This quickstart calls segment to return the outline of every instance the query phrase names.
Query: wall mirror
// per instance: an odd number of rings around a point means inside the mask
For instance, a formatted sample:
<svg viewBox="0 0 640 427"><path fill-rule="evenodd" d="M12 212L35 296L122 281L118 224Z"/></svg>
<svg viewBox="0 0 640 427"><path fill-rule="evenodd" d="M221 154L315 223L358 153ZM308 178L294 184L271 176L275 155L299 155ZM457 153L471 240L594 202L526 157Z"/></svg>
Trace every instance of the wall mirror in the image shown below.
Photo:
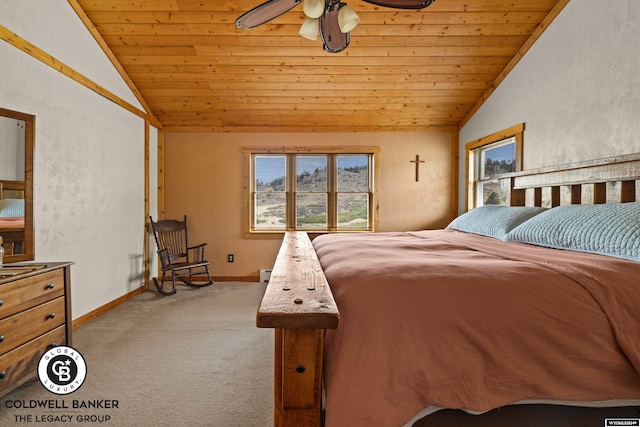
<svg viewBox="0 0 640 427"><path fill-rule="evenodd" d="M3 239L3 246L5 250L4 263L33 260L35 255L34 246L33 207L33 159L35 136L35 116L11 110L0 108L0 235Z"/></svg>

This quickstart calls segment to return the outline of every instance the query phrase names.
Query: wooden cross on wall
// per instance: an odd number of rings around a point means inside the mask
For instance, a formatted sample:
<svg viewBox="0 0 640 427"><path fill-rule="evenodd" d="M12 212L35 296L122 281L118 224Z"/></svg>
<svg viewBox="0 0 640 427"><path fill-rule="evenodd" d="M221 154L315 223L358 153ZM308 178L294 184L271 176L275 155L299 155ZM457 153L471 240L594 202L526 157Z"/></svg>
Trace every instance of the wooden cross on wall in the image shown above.
<svg viewBox="0 0 640 427"><path fill-rule="evenodd" d="M414 163L415 163L415 179L417 183L419 180L419 167L420 163L425 163L425 161L424 160L420 160L420 156L418 155L416 155L416 159L409 162Z"/></svg>

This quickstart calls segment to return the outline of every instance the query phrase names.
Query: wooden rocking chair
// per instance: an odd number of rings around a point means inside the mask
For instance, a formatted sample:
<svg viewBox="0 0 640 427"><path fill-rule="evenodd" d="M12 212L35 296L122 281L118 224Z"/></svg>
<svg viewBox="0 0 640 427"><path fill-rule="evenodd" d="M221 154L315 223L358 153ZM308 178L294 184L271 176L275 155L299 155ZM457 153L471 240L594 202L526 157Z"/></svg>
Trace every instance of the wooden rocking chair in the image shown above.
<svg viewBox="0 0 640 427"><path fill-rule="evenodd" d="M209 263L204 256L204 248L206 243L191 247L188 246L187 220L186 214L183 221L173 220L160 220L155 223L150 215L150 222L158 249L158 253L161 264L162 276L160 283L154 276L153 281L159 293L166 296L176 294L175 282L177 278L187 286L201 287L213 284L209 271ZM197 274L206 274L209 282L203 283L195 283L194 278ZM172 287L169 291L164 288L165 275L170 272Z"/></svg>

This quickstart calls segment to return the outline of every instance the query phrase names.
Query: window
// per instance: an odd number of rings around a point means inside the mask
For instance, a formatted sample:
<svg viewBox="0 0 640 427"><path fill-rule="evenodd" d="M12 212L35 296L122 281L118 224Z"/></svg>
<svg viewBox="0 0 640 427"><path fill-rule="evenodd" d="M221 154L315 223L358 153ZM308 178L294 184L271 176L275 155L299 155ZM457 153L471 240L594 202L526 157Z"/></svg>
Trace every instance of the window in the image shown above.
<svg viewBox="0 0 640 427"><path fill-rule="evenodd" d="M244 154L249 164L247 176L247 216L248 232L259 234L292 230L315 232L338 231L371 231L376 229L375 201L376 197L375 173L376 157L380 149L369 147L343 148L329 152L325 149L294 148L277 153L273 150L247 149Z"/></svg>
<svg viewBox="0 0 640 427"><path fill-rule="evenodd" d="M497 177L501 174L522 170L522 140L524 128L524 123L466 144L467 162L467 210L484 205L501 205L501 189Z"/></svg>

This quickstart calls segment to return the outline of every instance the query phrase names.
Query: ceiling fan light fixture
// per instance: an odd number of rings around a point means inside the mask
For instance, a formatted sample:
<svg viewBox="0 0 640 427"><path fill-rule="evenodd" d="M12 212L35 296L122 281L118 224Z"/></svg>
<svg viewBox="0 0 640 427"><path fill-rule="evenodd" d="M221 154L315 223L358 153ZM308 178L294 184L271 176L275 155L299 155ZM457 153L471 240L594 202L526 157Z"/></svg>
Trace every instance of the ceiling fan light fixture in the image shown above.
<svg viewBox="0 0 640 427"><path fill-rule="evenodd" d="M268 0L248 11L236 19L236 27L242 29L249 29L266 23L292 9L302 2L306 18L299 30L299 35L310 40L317 40L318 32L322 40L323 49L330 53L337 53L343 51L350 43L350 33L358 24L360 19L355 11L340 0ZM389 8L419 10L432 4L436 0L362 0L368 3Z"/></svg>
<svg viewBox="0 0 640 427"><path fill-rule="evenodd" d="M298 34L302 37L306 39L314 41L317 40L318 34L318 18L306 18L302 24L299 30Z"/></svg>
<svg viewBox="0 0 640 427"><path fill-rule="evenodd" d="M350 32L343 33L340 27L338 17L340 7L345 4L340 2L340 0L326 0L326 6L324 14L319 19L319 27L321 39L323 44L323 48L326 52L333 53L339 53L348 47L350 40Z"/></svg>
<svg viewBox="0 0 640 427"><path fill-rule="evenodd" d="M341 3L338 14L338 21L340 29L343 33L347 33L354 29L359 23L360 19L357 13L350 7L347 4Z"/></svg>
<svg viewBox="0 0 640 427"><path fill-rule="evenodd" d="M324 13L325 7L325 0L304 0L303 5L303 10L305 14L308 18L318 18Z"/></svg>

